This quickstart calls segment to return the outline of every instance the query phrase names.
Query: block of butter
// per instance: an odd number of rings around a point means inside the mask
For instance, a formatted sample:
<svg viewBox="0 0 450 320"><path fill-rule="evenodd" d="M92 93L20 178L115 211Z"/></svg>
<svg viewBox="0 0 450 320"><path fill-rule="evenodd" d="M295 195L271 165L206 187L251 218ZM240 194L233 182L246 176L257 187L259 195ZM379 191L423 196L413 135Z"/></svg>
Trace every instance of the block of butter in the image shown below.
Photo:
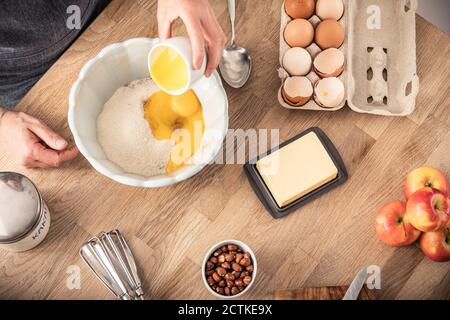
<svg viewBox="0 0 450 320"><path fill-rule="evenodd" d="M347 178L347 172L340 156L337 151L323 131L317 128L312 128L290 140L271 152L267 156L261 157L256 161L245 166L246 172L255 191L268 209L276 217L283 216L302 204L335 186L344 182Z"/></svg>
<svg viewBox="0 0 450 320"><path fill-rule="evenodd" d="M315 132L311 132L277 151L258 161L256 166L259 173L273 196L279 207L283 207L331 181L337 177L338 171L332 159L321 142Z"/></svg>

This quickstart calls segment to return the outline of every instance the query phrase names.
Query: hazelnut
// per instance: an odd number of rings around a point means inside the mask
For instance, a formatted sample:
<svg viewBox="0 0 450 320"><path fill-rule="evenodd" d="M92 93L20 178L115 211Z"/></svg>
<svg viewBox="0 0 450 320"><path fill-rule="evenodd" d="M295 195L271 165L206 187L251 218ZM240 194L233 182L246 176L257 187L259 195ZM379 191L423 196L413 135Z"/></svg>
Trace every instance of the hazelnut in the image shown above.
<svg viewBox="0 0 450 320"><path fill-rule="evenodd" d="M251 263L250 259L245 257L240 261L240 263L239 264L243 266L249 266Z"/></svg>
<svg viewBox="0 0 450 320"><path fill-rule="evenodd" d="M235 251L239 248L235 245L231 244L229 245L228 246L228 250L231 251Z"/></svg>
<svg viewBox="0 0 450 320"><path fill-rule="evenodd" d="M226 269L230 269L231 267L230 263L229 262L225 262L221 264L221 267Z"/></svg>
<svg viewBox="0 0 450 320"><path fill-rule="evenodd" d="M217 286L216 292L220 294L224 295L225 291L224 293L224 288L218 287Z"/></svg>
<svg viewBox="0 0 450 320"><path fill-rule="evenodd" d="M226 245L225 245L221 247L222 252L227 252L228 250Z"/></svg>
<svg viewBox="0 0 450 320"><path fill-rule="evenodd" d="M254 271L254 266L252 265L250 265L246 267L246 270L251 273L252 272Z"/></svg>
<svg viewBox="0 0 450 320"><path fill-rule="evenodd" d="M215 271L212 276L212 277L215 282L220 282L221 280L221 278Z"/></svg>
<svg viewBox="0 0 450 320"><path fill-rule="evenodd" d="M240 287L244 286L244 283L242 279L238 279L234 282L235 286Z"/></svg>
<svg viewBox="0 0 450 320"><path fill-rule="evenodd" d="M219 255L218 258L218 262L221 263L225 262L226 258L225 259L225 255L221 254L223 255Z"/></svg>
<svg viewBox="0 0 450 320"><path fill-rule="evenodd" d="M232 273L231 273L235 278L236 279L240 277L241 275L241 273L237 271L232 271Z"/></svg>
<svg viewBox="0 0 450 320"><path fill-rule="evenodd" d="M206 271L206 275L208 276L212 276L212 275L214 272L214 270L208 270L210 271Z"/></svg>
<svg viewBox="0 0 450 320"><path fill-rule="evenodd" d="M235 279L234 275L230 273L228 273L225 275L225 279L227 280L234 281Z"/></svg>
<svg viewBox="0 0 450 320"><path fill-rule="evenodd" d="M222 288L226 286L226 284L225 280L221 280L218 285L219 287L223 287Z"/></svg>
<svg viewBox="0 0 450 320"><path fill-rule="evenodd" d="M247 276L242 279L242 280L247 287L250 283L251 283L252 279L250 276Z"/></svg>
<svg viewBox="0 0 450 320"><path fill-rule="evenodd" d="M217 257L211 257L210 261L214 264L217 264L218 262L218 261Z"/></svg>
<svg viewBox="0 0 450 320"><path fill-rule="evenodd" d="M211 276L207 278L207 281L210 286L212 286L215 282Z"/></svg>
<svg viewBox="0 0 450 320"><path fill-rule="evenodd" d="M216 273L221 277L224 277L227 273L225 269L221 267L220 267L216 269Z"/></svg>
<svg viewBox="0 0 450 320"><path fill-rule="evenodd" d="M239 263L242 258L243 258L243 254L241 253L237 253L236 256L236 260L235 258L236 263Z"/></svg>
<svg viewBox="0 0 450 320"><path fill-rule="evenodd" d="M239 293L239 289L236 287L232 287L231 290L231 294L233 295L237 295Z"/></svg>
<svg viewBox="0 0 450 320"><path fill-rule="evenodd" d="M244 255L244 258L251 259L251 255L247 252L246 252L242 255Z"/></svg>
<svg viewBox="0 0 450 320"><path fill-rule="evenodd" d="M226 296L230 296L231 294L231 289L229 287L225 287L224 290L224 292Z"/></svg>
<svg viewBox="0 0 450 320"><path fill-rule="evenodd" d="M226 280L227 287L230 288L234 286L234 281L228 280Z"/></svg>
<svg viewBox="0 0 450 320"><path fill-rule="evenodd" d="M206 270L209 271L213 269L214 268L214 264L210 261L208 261L206 266Z"/></svg>
<svg viewBox="0 0 450 320"><path fill-rule="evenodd" d="M233 270L237 272L241 272L242 270L241 264L240 266L238 263L234 262L232 265Z"/></svg>
<svg viewBox="0 0 450 320"><path fill-rule="evenodd" d="M240 278L243 278L250 275L248 271L244 271L240 274Z"/></svg>
<svg viewBox="0 0 450 320"><path fill-rule="evenodd" d="M226 254L225 256L225 260L228 262L230 262L234 260L235 259L235 255L233 254Z"/></svg>

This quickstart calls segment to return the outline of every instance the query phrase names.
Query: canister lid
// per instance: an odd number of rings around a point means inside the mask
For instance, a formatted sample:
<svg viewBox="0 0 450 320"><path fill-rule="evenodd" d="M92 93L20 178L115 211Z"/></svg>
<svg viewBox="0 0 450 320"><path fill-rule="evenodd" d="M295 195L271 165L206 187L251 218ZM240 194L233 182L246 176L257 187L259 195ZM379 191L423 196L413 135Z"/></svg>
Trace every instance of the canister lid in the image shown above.
<svg viewBox="0 0 450 320"><path fill-rule="evenodd" d="M27 178L21 174L13 173L0 173L0 242L10 242L18 240L29 232L34 226L39 218L40 204L40 196L34 184Z"/></svg>

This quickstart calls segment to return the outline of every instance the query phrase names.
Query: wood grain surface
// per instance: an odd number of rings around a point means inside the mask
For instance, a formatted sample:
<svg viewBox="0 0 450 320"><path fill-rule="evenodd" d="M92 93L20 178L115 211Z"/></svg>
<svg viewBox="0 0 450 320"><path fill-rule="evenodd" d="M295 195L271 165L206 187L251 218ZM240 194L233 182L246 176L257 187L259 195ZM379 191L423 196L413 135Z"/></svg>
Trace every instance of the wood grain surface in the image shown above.
<svg viewBox="0 0 450 320"><path fill-rule="evenodd" d="M376 238L374 222L377 209L386 201L402 197L401 186L409 171L424 164L438 166L450 177L450 103L449 96L450 44L449 37L421 18L417 18L417 43L418 65L421 87L415 112L408 117L396 118L359 114L346 108L334 113L291 111L280 108L276 96L279 85L277 74L280 12L281 1L237 0L237 37L239 44L249 49L255 67L248 85L237 90L226 87L230 103L230 128L279 128L282 141L312 126L319 126L327 133L340 151L349 170L350 178L347 183L281 220L273 220L252 192L241 165L212 165L190 180L174 186L153 190L127 187L109 180L96 172L82 156L57 171L24 170L9 157L7 149L0 152L0 170L23 172L38 185L52 212L52 225L47 240L33 251L17 254L0 251L0 299L109 299L113 298L93 276L77 254L83 242L99 232L119 228L127 238L138 262L148 299L211 299L201 280L200 266L208 248L221 240L234 238L249 244L256 253L259 267L255 285L244 299L271 299L276 289L348 285L359 270L366 265L379 265L382 269L382 288L377 295L377 299L450 299L450 263L435 263L425 258L417 246L398 249L387 247ZM109 6L47 73L23 100L17 108L41 118L67 138L71 137L67 124L68 94L83 65L107 45L136 37L153 37L157 36L156 1L138 1L114 0ZM210 0L224 30L229 31L226 0ZM81 269L81 289L70 290L66 285L71 265ZM175 34L185 34L183 26L177 22Z"/></svg>
<svg viewBox="0 0 450 320"><path fill-rule="evenodd" d="M290 289L284 289L276 290L274 294L274 299L277 300L342 300L344 297L349 287L347 286L334 286L332 287L320 287L312 288ZM366 287L363 287L359 295L357 300L375 300L375 291L371 290Z"/></svg>

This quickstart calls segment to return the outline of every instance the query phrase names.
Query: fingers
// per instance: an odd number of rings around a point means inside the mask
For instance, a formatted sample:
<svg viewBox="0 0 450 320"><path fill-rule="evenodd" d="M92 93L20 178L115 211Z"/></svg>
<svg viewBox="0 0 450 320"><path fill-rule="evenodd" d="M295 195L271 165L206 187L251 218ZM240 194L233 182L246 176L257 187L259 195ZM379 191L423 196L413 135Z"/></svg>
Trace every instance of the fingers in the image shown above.
<svg viewBox="0 0 450 320"><path fill-rule="evenodd" d="M210 77L213 72L218 66L219 65L222 58L223 53L223 49L217 46L208 46L208 63L205 71L205 75L206 77Z"/></svg>
<svg viewBox="0 0 450 320"><path fill-rule="evenodd" d="M74 146L70 148L61 152L59 152L59 156L61 161L64 162L70 161L74 159L79 153L78 147Z"/></svg>
<svg viewBox="0 0 450 320"><path fill-rule="evenodd" d="M208 44L208 61L205 73L208 78L212 73L218 66L222 58L223 52L226 42L226 37L212 11L203 21L203 27L205 35L206 40Z"/></svg>
<svg viewBox="0 0 450 320"><path fill-rule="evenodd" d="M33 148L32 155L33 155L34 163L38 163L46 166L49 168L56 168L61 166L65 162L72 160L76 157L78 153L78 149L76 147L72 147L66 150L62 151L57 151L46 148L45 146L39 143L36 143Z"/></svg>
<svg viewBox="0 0 450 320"><path fill-rule="evenodd" d="M32 131L29 127L30 133L27 147L29 151L26 158L26 167L47 168L58 168L65 162L73 159L78 155L78 150L75 146L67 149L67 142L43 124L39 123L40 124L32 124L34 130ZM61 138L65 144L65 148L62 150L54 150L51 146L51 141L56 141ZM42 143L40 139L45 142L46 146ZM45 135L45 139L41 136Z"/></svg>
<svg viewBox="0 0 450 320"><path fill-rule="evenodd" d="M168 39L172 36L172 32L171 30L173 20L172 19L172 14L176 14L175 13L174 9L170 10L171 6L171 3L167 0L159 0L158 3L157 14L158 28L159 38L162 40Z"/></svg>
<svg viewBox="0 0 450 320"><path fill-rule="evenodd" d="M202 26L199 20L194 18L194 17L189 15L185 15L181 17L186 27L187 32L191 42L192 51L193 59L193 65L196 70L200 69L205 58L205 43Z"/></svg>
<svg viewBox="0 0 450 320"><path fill-rule="evenodd" d="M69 143L43 123L42 121L22 112L11 112L6 113L2 120L5 120L1 127L2 131L0 135L2 139L1 143L8 143L11 151L22 166L26 168L53 168L58 167L66 161L72 160L79 153L76 147L67 148Z"/></svg>
<svg viewBox="0 0 450 320"><path fill-rule="evenodd" d="M192 61L194 69L200 69L206 57L205 43L207 44L208 52L207 66L205 72L205 76L210 76L218 66L220 62L226 42L226 38L215 16L214 12L207 1L179 1L159 0L158 5L158 26L160 39L166 39L172 36L171 25L174 20L179 17L183 20L191 43L192 51Z"/></svg>
<svg viewBox="0 0 450 320"><path fill-rule="evenodd" d="M170 38L172 35L172 24L170 20L167 16L158 14L158 29L159 37L162 41L163 40Z"/></svg>
<svg viewBox="0 0 450 320"><path fill-rule="evenodd" d="M51 148L55 150L59 150L60 151L66 149L68 144L65 140L46 125L39 120L35 119L29 126L29 130L31 131Z"/></svg>
<svg viewBox="0 0 450 320"><path fill-rule="evenodd" d="M45 164L49 166L50 167L56 168L60 166L63 162L61 160L59 155L57 151L46 148L45 146L40 143L36 143L33 147L32 152L32 156L34 161L40 162Z"/></svg>
<svg viewBox="0 0 450 320"><path fill-rule="evenodd" d="M53 168L49 165L38 161L33 161L28 167L28 168L32 169L30 168L44 169L48 169Z"/></svg>

